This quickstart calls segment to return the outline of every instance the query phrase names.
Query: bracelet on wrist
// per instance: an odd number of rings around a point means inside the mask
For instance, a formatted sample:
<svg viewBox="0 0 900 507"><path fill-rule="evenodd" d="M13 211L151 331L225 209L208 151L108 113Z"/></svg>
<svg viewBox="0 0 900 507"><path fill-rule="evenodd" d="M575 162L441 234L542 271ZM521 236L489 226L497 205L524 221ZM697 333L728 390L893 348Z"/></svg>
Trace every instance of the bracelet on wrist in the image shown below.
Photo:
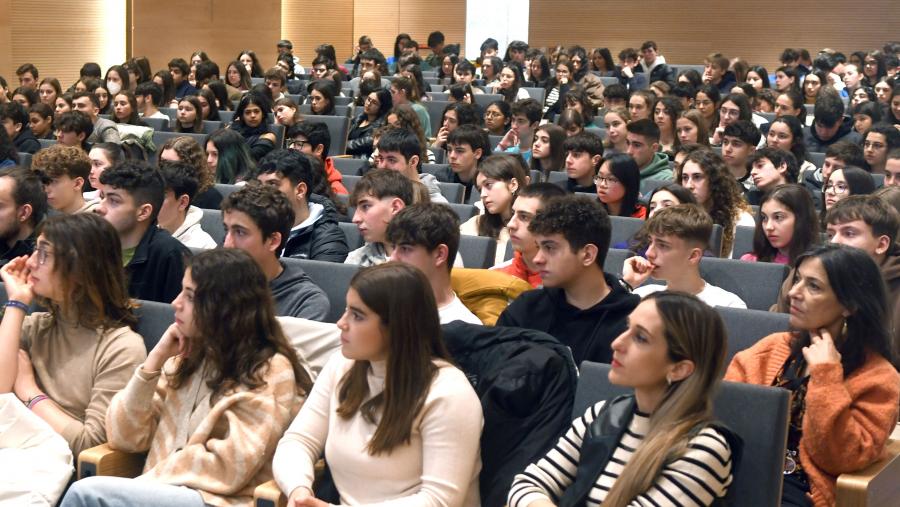
<svg viewBox="0 0 900 507"><path fill-rule="evenodd" d="M29 410L33 410L33 407L37 405L40 402L49 399L48 395L40 394L33 397L28 401L26 405Z"/></svg>
<svg viewBox="0 0 900 507"><path fill-rule="evenodd" d="M29 310L29 305L25 304L25 303L17 300L9 299L3 306L7 308L11 307L16 308L23 310L27 314Z"/></svg>
<svg viewBox="0 0 900 507"><path fill-rule="evenodd" d="M619 278L619 282L622 287L629 293L633 293L634 289L624 278Z"/></svg>

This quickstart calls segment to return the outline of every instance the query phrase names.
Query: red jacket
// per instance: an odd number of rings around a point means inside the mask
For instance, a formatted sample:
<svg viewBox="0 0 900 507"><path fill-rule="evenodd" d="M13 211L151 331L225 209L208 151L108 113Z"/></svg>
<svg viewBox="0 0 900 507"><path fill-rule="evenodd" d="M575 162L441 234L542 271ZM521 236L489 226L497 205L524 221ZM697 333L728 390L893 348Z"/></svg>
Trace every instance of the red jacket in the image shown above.
<svg viewBox="0 0 900 507"><path fill-rule="evenodd" d="M341 194L345 195L349 193L342 183L342 175L334 166L331 157L325 157L325 165L326 175L332 190L336 194Z"/></svg>
<svg viewBox="0 0 900 507"><path fill-rule="evenodd" d="M514 256L512 260L504 266L496 268L495 269L511 275L526 281L536 288L542 286L542 280L540 275L536 272L530 271L527 266L519 251L514 251Z"/></svg>

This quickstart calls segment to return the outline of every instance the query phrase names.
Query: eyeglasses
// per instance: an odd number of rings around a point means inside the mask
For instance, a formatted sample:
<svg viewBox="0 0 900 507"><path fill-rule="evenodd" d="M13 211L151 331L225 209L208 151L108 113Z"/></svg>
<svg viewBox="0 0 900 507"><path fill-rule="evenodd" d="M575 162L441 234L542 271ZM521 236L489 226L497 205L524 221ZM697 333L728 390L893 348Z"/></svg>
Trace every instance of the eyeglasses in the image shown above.
<svg viewBox="0 0 900 507"><path fill-rule="evenodd" d="M619 179L613 176L602 176L598 175L593 178L596 185L602 184L606 186L609 186L620 183Z"/></svg>
<svg viewBox="0 0 900 507"><path fill-rule="evenodd" d="M824 188L824 192L830 192L836 195L840 195L846 193L849 189L846 183L840 182L836 183L828 183Z"/></svg>
<svg viewBox="0 0 900 507"><path fill-rule="evenodd" d="M370 97L366 97L365 101L364 101L366 105L370 105L369 104L378 106L381 103L376 99L374 99Z"/></svg>
<svg viewBox="0 0 900 507"><path fill-rule="evenodd" d="M737 118L740 114L740 110L738 109L720 108L720 114L724 115L724 116Z"/></svg>
<svg viewBox="0 0 900 507"><path fill-rule="evenodd" d="M42 245L35 248L34 252L37 256L38 264L42 266L45 265L49 257L53 252L50 251L46 245Z"/></svg>
<svg viewBox="0 0 900 507"><path fill-rule="evenodd" d="M305 146L310 144L309 141L305 140L291 140L288 144L289 149L290 148L294 148L301 149Z"/></svg>

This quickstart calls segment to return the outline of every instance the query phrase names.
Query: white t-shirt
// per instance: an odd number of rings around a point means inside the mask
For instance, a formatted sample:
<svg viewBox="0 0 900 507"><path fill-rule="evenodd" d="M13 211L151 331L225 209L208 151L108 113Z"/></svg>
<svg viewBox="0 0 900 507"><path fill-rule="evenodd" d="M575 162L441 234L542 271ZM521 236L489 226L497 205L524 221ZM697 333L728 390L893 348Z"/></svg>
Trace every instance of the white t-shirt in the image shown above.
<svg viewBox="0 0 900 507"><path fill-rule="evenodd" d="M717 306L746 309L746 303L736 295L732 293L706 282L704 289L696 295L700 300L713 307ZM654 284L652 285L644 285L635 289L633 293L643 298L652 293L666 290L668 286Z"/></svg>
<svg viewBox="0 0 900 507"><path fill-rule="evenodd" d="M464 322L472 324L483 325L482 321L469 310L454 293L452 301L444 306L438 308L440 321L441 324L446 324L455 321L460 320Z"/></svg>

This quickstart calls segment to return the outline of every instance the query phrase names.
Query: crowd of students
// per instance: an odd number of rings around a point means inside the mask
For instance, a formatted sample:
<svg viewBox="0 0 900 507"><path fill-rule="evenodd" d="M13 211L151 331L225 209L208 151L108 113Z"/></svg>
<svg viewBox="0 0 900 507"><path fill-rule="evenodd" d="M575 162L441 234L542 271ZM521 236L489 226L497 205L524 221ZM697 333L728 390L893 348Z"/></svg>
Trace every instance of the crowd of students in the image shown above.
<svg viewBox="0 0 900 507"><path fill-rule="evenodd" d="M653 40L621 51L616 64L607 48L558 47L543 51L514 40L500 59L498 42L488 39L473 63L436 31L429 36L427 58L407 34L399 34L387 59L364 35L352 59L340 64L332 45L320 45L307 75L288 41L279 41L277 64L266 71L253 51L242 51L222 76L202 50L153 74L146 57L102 70L89 62L68 92L29 63L18 67L19 89L0 78L0 272L8 300L0 324L0 453L16 449L35 473L0 498L25 498L60 505L249 505L257 486L274 479L292 506L355 505L710 505L726 496L740 468L742 437L712 418L711 395L723 379L791 390L783 505L834 505L837 475L858 470L880 458L897 420L900 397L900 169L900 43L853 54L786 49L776 72L716 53L707 56L703 73L669 65ZM541 344L575 365L591 361L611 364L610 382L633 389L633 395L597 402L565 428L542 422L541 439L490 457L481 430L495 424L496 400L480 396L479 375L464 367L447 326L460 321L498 341ZM791 268L770 311L789 313L791 331L766 336L727 363L728 335L716 307L747 308L742 298L704 279L699 266L706 256L783 264ZM124 452L148 452L141 480L95 477L70 483L74 457L101 443ZM337 309L296 259L357 265L343 308ZM175 321L149 350L137 332L136 299L171 304ZM349 192L330 152L340 141L317 118L350 115L345 156L359 158L358 180ZM491 270L465 268L459 251L465 235L492 238L497 247ZM449 204L440 183L458 183L477 214L463 221ZM628 244L611 244L613 216L644 221ZM220 210L225 234L222 246L201 225L204 210ZM154 147L151 133L172 107L171 131L185 134ZM425 87L435 80L448 94L438 123L423 103L442 99ZM631 249L620 274L603 270L610 248ZM740 226L754 227L752 251L735 251ZM350 244L339 222L355 223L364 245ZM491 371L491 379L542 374L532 365L529 371ZM225 111L234 113L224 127L197 137ZM329 355L307 348L313 336L326 342ZM323 456L329 473L323 482L316 467ZM343 311L336 325L326 322L333 309ZM227 196L217 184L238 185Z"/></svg>

